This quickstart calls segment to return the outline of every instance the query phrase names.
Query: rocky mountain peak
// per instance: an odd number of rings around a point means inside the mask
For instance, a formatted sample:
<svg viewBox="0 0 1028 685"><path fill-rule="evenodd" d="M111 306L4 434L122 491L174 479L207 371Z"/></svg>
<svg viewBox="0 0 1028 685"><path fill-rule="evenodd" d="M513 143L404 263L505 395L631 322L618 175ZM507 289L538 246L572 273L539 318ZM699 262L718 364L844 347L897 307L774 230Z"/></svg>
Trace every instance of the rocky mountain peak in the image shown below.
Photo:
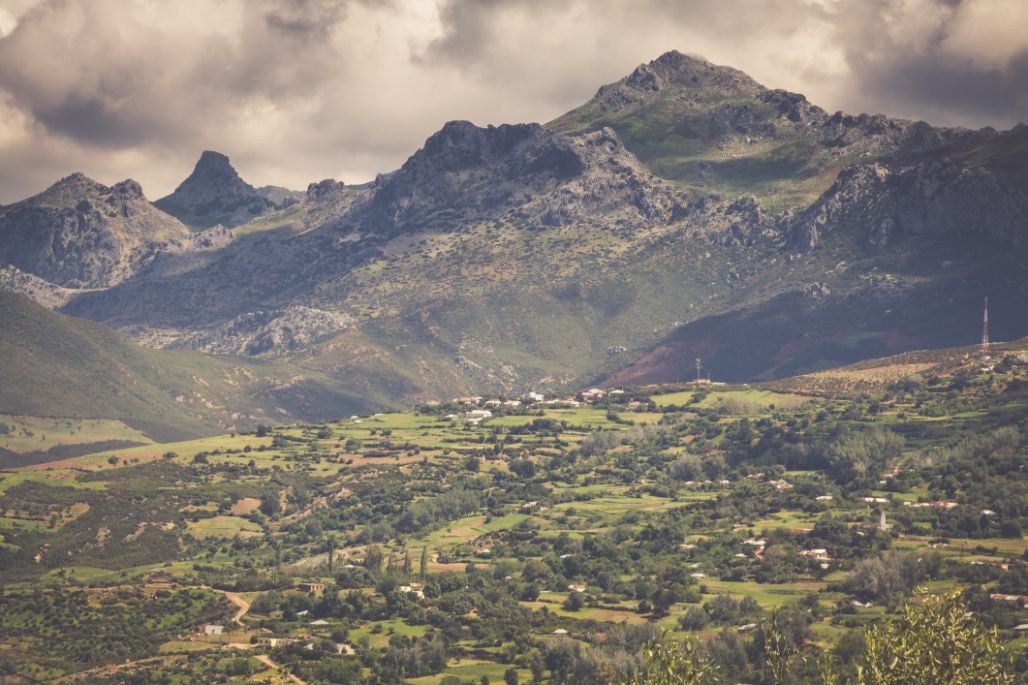
<svg viewBox="0 0 1028 685"><path fill-rule="evenodd" d="M77 195L102 192L108 189L104 185L92 179L80 172L75 172L63 178L62 178L48 188L42 195L48 198L59 198L71 195Z"/></svg>
<svg viewBox="0 0 1028 685"><path fill-rule="evenodd" d="M726 97L746 96L755 97L766 90L763 86L741 71L728 67L716 65L703 58L672 50L649 62L640 65L626 77L617 82L603 86L597 92L596 96L585 107L593 107L605 111L617 111L636 106L651 99L661 93L667 93L678 99L689 100L697 98L706 101L712 93Z"/></svg>
<svg viewBox="0 0 1028 685"><path fill-rule="evenodd" d="M690 88L713 87L732 89L744 89L761 88L759 84L743 72L733 68L716 65L700 56L688 55L672 49L648 63L638 66L624 81L625 85L640 90L658 91L668 87Z"/></svg>
<svg viewBox="0 0 1028 685"><path fill-rule="evenodd" d="M247 189L254 190L252 186L246 183L231 164L228 156L214 151L206 150L201 155L194 167L193 171L178 187L175 192L180 193L195 191L201 186L215 185L228 189L244 191Z"/></svg>
<svg viewBox="0 0 1028 685"><path fill-rule="evenodd" d="M204 150L196 164L194 173L197 171L213 171L221 173L226 173L237 176L236 170L232 167L228 156L222 153L211 150Z"/></svg>
<svg viewBox="0 0 1028 685"><path fill-rule="evenodd" d="M624 227L669 217L676 202L674 190L653 178L626 149L612 128L604 128L583 136L565 136L537 124L524 124L478 127L466 121L449 122L429 139L397 172L378 178L364 217L366 229L388 232L422 226L425 217L440 216L440 212L457 212L447 220L458 223L505 216L510 220L544 226L565 225L572 222L607 223L616 215Z"/></svg>
<svg viewBox="0 0 1028 685"><path fill-rule="evenodd" d="M408 161L403 168L409 168L429 159L436 165L449 170L456 170L485 163L495 162L511 155L519 144L547 132L538 124L521 124L479 127L468 121L452 121L446 123L440 130L428 138L423 148Z"/></svg>
<svg viewBox="0 0 1028 685"><path fill-rule="evenodd" d="M192 172L176 189L174 193L154 202L156 206L195 228L206 228L219 224L231 227L244 223L257 216L281 207L243 180L230 162L229 157L219 152L207 150L202 153Z"/></svg>
<svg viewBox="0 0 1028 685"><path fill-rule="evenodd" d="M160 251L189 238L189 230L174 218L160 211L148 202L139 183L130 179L108 187L77 172L62 179L40 194L0 209L0 263L6 263L60 286L93 288L113 285L132 275L151 262Z"/></svg>

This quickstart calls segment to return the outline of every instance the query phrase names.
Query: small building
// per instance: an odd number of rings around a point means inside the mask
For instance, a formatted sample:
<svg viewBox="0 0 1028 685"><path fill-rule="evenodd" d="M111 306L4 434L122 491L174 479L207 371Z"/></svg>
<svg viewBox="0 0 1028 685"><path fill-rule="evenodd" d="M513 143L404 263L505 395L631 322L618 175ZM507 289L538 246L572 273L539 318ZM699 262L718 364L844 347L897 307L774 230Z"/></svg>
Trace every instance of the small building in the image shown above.
<svg viewBox="0 0 1028 685"><path fill-rule="evenodd" d="M400 585L395 589L403 594L414 594L419 599L424 599L424 593L420 584L414 583L407 585Z"/></svg>
<svg viewBox="0 0 1028 685"><path fill-rule="evenodd" d="M324 592L326 586L324 583L316 582L305 582L297 584L297 588L302 591L306 592L309 594L314 594Z"/></svg>
<svg viewBox="0 0 1028 685"><path fill-rule="evenodd" d="M814 549L804 550L799 552L800 555L817 561L826 562L831 560L827 550L823 548L816 548Z"/></svg>
<svg viewBox="0 0 1028 685"><path fill-rule="evenodd" d="M202 624L197 627L197 633L201 635L212 636L219 636L223 634L224 630L224 626L215 624Z"/></svg>
<svg viewBox="0 0 1028 685"><path fill-rule="evenodd" d="M299 642L299 640L294 638L272 637L259 636L256 644L273 648L285 646Z"/></svg>
<svg viewBox="0 0 1028 685"><path fill-rule="evenodd" d="M480 421L486 419L493 418L493 412L487 409L475 409L465 413L465 418L471 420L476 420Z"/></svg>
<svg viewBox="0 0 1028 685"><path fill-rule="evenodd" d="M568 590L572 592L583 593L588 589L586 584L573 583L568 585Z"/></svg>

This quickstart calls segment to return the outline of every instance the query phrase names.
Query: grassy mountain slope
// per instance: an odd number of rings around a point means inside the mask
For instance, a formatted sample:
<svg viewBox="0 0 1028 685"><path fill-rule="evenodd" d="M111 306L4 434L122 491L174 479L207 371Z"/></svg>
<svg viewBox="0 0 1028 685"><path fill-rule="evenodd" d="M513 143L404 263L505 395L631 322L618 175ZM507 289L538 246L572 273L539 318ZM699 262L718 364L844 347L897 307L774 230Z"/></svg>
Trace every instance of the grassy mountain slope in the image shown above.
<svg viewBox="0 0 1028 685"><path fill-rule="evenodd" d="M933 128L925 123L892 119L879 115L830 115L798 94L766 88L739 71L673 51L639 67L620 81L601 87L593 99L546 125L555 131L577 134L611 126L630 149L657 175L675 181L696 194L754 195L772 212L806 207L831 185L840 169L851 164L934 148L948 142L966 146L992 137L969 131Z"/></svg>
<svg viewBox="0 0 1028 685"><path fill-rule="evenodd" d="M119 419L160 440L221 432L234 426L251 426L258 421L279 421L302 417L334 416L373 406L373 402L343 391L339 382L319 375L304 375L299 367L285 368L250 360L216 357L195 352L152 350L138 346L103 325L56 314L19 295L0 293L0 357L3 361L3 382L0 386L0 413L49 417Z"/></svg>

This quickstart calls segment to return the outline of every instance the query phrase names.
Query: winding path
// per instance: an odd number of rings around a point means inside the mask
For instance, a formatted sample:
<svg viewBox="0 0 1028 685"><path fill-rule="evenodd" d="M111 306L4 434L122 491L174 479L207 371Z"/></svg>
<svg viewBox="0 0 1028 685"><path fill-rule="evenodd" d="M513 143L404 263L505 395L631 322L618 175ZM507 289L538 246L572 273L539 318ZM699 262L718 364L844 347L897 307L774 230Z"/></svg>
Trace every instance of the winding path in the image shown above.
<svg viewBox="0 0 1028 685"><path fill-rule="evenodd" d="M283 667L275 662L266 654L254 655L256 659L270 668L273 669L284 672L285 674L290 680L298 685L307 685L307 683L298 677L284 669Z"/></svg>
<svg viewBox="0 0 1028 685"><path fill-rule="evenodd" d="M242 619L248 612L251 606L251 602L237 592L222 591L227 599L239 608L239 609L233 617L233 622L239 626L243 626Z"/></svg>

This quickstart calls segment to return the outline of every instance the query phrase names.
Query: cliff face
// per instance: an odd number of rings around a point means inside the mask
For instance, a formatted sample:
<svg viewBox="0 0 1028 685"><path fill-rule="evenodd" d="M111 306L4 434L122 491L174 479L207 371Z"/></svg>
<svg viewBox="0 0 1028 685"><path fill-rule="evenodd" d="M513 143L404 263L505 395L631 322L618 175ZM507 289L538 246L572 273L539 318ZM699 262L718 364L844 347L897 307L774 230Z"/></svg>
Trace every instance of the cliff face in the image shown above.
<svg viewBox="0 0 1028 685"><path fill-rule="evenodd" d="M881 164L858 165L844 170L833 185L817 202L794 219L790 227L790 243L801 250L813 250L829 234L847 234L873 250L879 251L904 238L921 238L929 241L934 237L960 235L990 239L1015 246L1023 244L1028 228L1028 197L1018 190L1004 185L988 170L982 167L964 167L947 158L906 166L888 166Z"/></svg>
<svg viewBox="0 0 1028 685"><path fill-rule="evenodd" d="M189 231L183 224L157 209L147 201L138 183L129 179L108 188L80 174L72 174L37 196L0 209L0 263L7 263L57 285L78 288L97 288L113 286L131 276L153 260L160 251L175 243L189 239Z"/></svg>

